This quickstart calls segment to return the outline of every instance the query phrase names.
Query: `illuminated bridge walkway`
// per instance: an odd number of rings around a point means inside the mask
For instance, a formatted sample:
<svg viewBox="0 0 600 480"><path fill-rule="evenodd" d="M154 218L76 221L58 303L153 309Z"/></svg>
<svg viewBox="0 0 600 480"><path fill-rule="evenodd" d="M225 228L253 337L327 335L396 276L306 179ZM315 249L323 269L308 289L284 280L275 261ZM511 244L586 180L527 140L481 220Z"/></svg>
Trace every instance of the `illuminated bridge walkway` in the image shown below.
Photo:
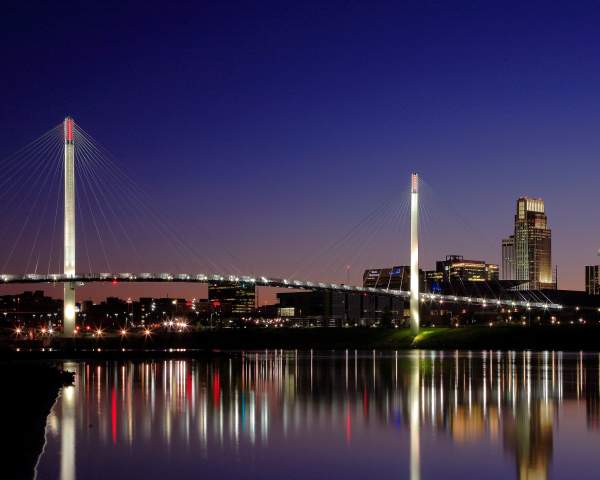
<svg viewBox="0 0 600 480"><path fill-rule="evenodd" d="M7 274L0 274L0 281L5 284L62 283L68 282L84 285L88 283L106 282L119 283L117 282L132 283L144 282L151 283L157 282L186 283L196 283L226 285L250 284L260 287L285 288L308 290L314 290L369 294L398 297L409 300L411 295L409 291L363 287L342 284L304 281L291 279L273 278L262 276L244 276L209 274L136 273L86 273L73 276L58 274L43 275L39 274L25 274L21 275ZM430 302L442 304L462 304L477 308L498 307L515 307L539 310L560 310L564 307L557 303L509 299L445 295L429 293L419 293L420 302Z"/></svg>

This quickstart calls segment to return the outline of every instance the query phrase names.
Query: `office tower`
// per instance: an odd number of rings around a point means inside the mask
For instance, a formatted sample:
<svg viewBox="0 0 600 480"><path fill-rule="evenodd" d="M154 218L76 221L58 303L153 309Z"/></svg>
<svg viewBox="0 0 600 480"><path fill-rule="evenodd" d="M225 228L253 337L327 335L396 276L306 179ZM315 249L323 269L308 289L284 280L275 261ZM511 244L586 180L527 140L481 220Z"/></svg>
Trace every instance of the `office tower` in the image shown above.
<svg viewBox="0 0 600 480"><path fill-rule="evenodd" d="M548 227L543 200L526 197L522 197L517 200L517 211L515 216L514 233L514 279L524 281L520 288L533 290L547 288L556 288L552 278L551 255L551 231Z"/></svg>

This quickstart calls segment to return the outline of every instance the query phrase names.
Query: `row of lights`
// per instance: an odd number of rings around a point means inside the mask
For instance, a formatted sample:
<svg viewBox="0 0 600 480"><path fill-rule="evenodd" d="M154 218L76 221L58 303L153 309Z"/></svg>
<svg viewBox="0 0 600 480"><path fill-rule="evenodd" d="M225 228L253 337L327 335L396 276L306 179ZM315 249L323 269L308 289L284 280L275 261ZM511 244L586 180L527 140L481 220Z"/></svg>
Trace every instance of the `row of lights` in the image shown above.
<svg viewBox="0 0 600 480"><path fill-rule="evenodd" d="M41 328L40 329L40 333L43 335L53 335L54 331L52 327L46 328L47 327L43 327ZM17 327L14 329L14 333L18 336L22 334L23 333L23 329L21 327Z"/></svg>
<svg viewBox="0 0 600 480"><path fill-rule="evenodd" d="M106 332L102 329L98 328L93 334L93 336L99 338L104 336ZM119 329L119 333L121 337L123 337L127 336L130 332L126 329ZM146 327L143 331L143 335L147 337L149 337L152 333L151 329L147 328ZM75 332L77 335L77 330Z"/></svg>
<svg viewBox="0 0 600 480"><path fill-rule="evenodd" d="M41 334L46 335L46 334L51 335L55 332L52 328L41 327L40 332ZM99 327L91 334L95 337L101 337L105 335L105 331ZM23 329L20 327L16 327L13 332L17 335L23 334ZM145 328L142 333L146 336L151 336L152 332L149 328ZM129 334L129 331L126 329L121 329L119 332L122 337L123 337ZM77 328L74 332L75 336L79 334L79 329Z"/></svg>
<svg viewBox="0 0 600 480"><path fill-rule="evenodd" d="M435 301L436 297L434 294L424 294L421 299L421 302L425 302L427 297L428 298ZM474 299L482 304L484 308L488 305L487 299L483 298ZM473 303L473 298L468 297L464 301L468 303ZM523 305L526 306L528 310L531 310L531 305L528 301ZM514 306L518 305L516 301L506 302L506 303ZM444 300L440 294L438 302L443 305ZM543 304L543 309L548 309L550 304ZM458 302L460 298L456 297L453 297L453 301ZM500 305L503 303L499 300L496 300L496 305ZM556 308L563 309L563 305L556 305ZM574 311L580 311L580 307L576 306ZM600 313L600 307L598 307L596 311Z"/></svg>
<svg viewBox="0 0 600 480"><path fill-rule="evenodd" d="M488 305L488 300L484 298L474 298L470 297L464 298L460 298L455 296L451 298L454 302L463 301L468 303L477 302L481 303L484 308ZM439 303L442 304L444 303L444 299L442 295L437 296L434 294L423 294L421 298L421 302L425 302L426 299L435 300L437 298ZM525 306L529 309L531 308L530 302L517 302ZM506 302L504 303L514 306L518 303L514 301ZM545 309L549 309L549 304L546 303L541 306ZM496 300L495 304L500 306L503 302L500 300ZM561 305L556 305L556 308L561 309L564 307ZM579 307L576 307L576 310L579 310ZM600 312L600 308L598 308L599 313Z"/></svg>

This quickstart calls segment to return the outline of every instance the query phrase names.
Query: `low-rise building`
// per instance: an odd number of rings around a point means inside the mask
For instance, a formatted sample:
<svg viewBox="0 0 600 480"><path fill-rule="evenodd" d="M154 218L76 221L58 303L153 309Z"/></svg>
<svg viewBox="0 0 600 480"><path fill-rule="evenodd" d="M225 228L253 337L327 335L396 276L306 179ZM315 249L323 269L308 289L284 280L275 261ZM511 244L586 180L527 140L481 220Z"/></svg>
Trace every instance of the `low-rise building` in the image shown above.
<svg viewBox="0 0 600 480"><path fill-rule="evenodd" d="M363 272L363 287L370 288L377 288L389 290L397 290L410 291L410 266L395 266L387 268L368 269ZM421 269L419 272L421 287L420 285L421 292L426 287L425 280L425 274Z"/></svg>
<svg viewBox="0 0 600 480"><path fill-rule="evenodd" d="M319 291L285 292L277 294L279 302L279 315L284 318L295 319L300 324L309 324L317 326L330 326L361 325L365 326L386 323L398 323L403 319L405 305L403 299L399 297L371 293L351 292L343 292L326 290Z"/></svg>
<svg viewBox="0 0 600 480"><path fill-rule="evenodd" d="M217 283L210 283L208 287L208 293L209 299L214 311L218 312L222 318L235 317L248 317L252 315L255 309L255 300L256 296L255 289L255 285L252 283L239 282L231 285L224 285Z"/></svg>
<svg viewBox="0 0 600 480"><path fill-rule="evenodd" d="M499 280L499 268L497 264L488 263L482 260L467 260L461 255L447 255L444 260L436 261L436 272L442 275L442 281L448 282L456 280L467 282L490 282Z"/></svg>

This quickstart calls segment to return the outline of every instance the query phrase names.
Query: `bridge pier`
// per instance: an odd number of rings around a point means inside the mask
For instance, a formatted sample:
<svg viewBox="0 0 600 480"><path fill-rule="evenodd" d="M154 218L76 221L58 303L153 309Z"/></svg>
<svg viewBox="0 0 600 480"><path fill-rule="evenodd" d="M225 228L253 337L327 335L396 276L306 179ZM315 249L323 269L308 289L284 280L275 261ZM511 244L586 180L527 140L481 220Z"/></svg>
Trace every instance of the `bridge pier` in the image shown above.
<svg viewBox="0 0 600 480"><path fill-rule="evenodd" d="M64 121L64 137L65 141L64 150L64 265L63 272L68 277L75 277L75 183L74 160L74 148L73 131L74 123L72 118L68 117ZM73 337L75 330L76 305L75 300L75 282L69 282L64 284L63 311L63 335L66 337Z"/></svg>

